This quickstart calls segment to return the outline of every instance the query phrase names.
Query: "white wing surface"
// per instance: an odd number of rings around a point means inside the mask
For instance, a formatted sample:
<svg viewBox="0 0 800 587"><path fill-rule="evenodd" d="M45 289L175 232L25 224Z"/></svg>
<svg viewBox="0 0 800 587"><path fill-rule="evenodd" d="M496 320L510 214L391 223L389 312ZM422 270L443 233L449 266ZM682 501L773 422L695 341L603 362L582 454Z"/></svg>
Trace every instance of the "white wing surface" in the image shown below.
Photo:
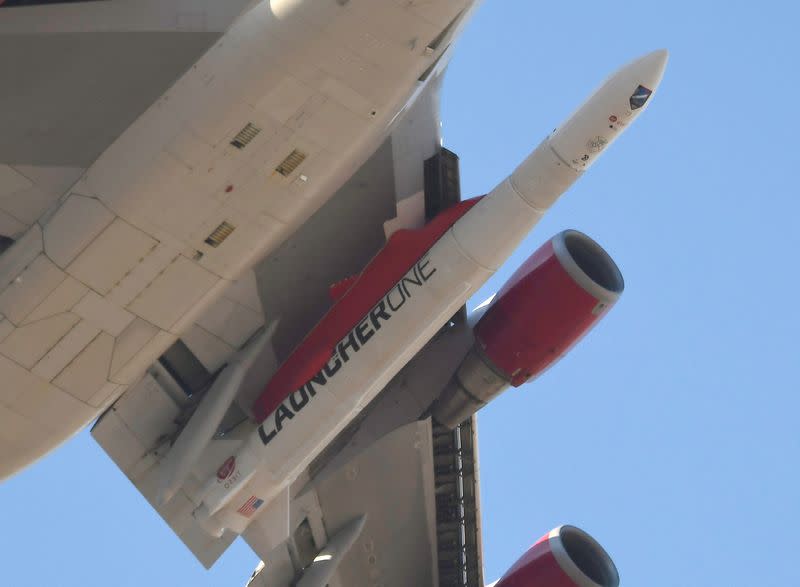
<svg viewBox="0 0 800 587"><path fill-rule="evenodd" d="M385 243L388 234L400 228L416 228L425 222L424 161L439 151L438 77L399 121L392 135L354 175L310 220L231 288L213 307L197 320L172 348L100 418L91 433L204 566L211 566L237 536L230 531L216 538L201 530L191 514L201 500L200 482L238 445L237 426L249 417L249 406L278 365L330 307L330 285L360 271ZM431 421L407 417L428 400L421 399L391 419L381 407L365 412L364 433L350 428L292 486L284 498L264 506L242 536L267 563L253 580L254 585L281 585L304 574L311 581L309 566L324 548L364 518L330 581L330 585L366 585L378 577L393 577L391 584L436 585L442 572L454 575L468 572L475 582L480 574L477 534L477 470L474 464L474 426L465 427L463 448L449 431L432 432ZM216 375L265 324L272 324L272 337L255 368L251 371L206 453L176 497L163 507L156 502L165 455ZM387 393L407 395L404 389L387 389ZM397 403L387 397L377 406ZM467 510L463 505L466 478Z"/></svg>

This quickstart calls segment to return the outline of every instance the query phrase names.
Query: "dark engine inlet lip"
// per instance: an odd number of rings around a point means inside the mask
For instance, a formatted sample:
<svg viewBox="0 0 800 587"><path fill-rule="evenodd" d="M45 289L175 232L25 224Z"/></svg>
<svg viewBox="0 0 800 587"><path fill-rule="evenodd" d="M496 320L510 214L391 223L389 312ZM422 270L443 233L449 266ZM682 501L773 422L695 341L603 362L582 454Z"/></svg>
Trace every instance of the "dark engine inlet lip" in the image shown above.
<svg viewBox="0 0 800 587"><path fill-rule="evenodd" d="M624 289L624 280L620 270L609 254L598 244L592 239L583 233L576 230L566 230L555 236L552 241L554 253L566 271L581 287L600 301L611 304L617 301Z"/></svg>
<svg viewBox="0 0 800 587"><path fill-rule="evenodd" d="M552 531L550 535L550 543L553 554L561 567L579 587L618 587L620 580L617 568L608 554L599 543L586 532L574 526L564 525Z"/></svg>

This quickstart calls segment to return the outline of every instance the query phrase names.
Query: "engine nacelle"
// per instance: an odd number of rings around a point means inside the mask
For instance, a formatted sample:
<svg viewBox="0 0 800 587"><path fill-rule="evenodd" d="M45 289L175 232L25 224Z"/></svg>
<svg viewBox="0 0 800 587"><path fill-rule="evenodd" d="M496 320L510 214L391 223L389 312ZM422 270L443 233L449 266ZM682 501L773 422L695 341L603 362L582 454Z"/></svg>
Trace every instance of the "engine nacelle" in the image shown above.
<svg viewBox="0 0 800 587"><path fill-rule="evenodd" d="M432 408L434 419L453 428L510 386L518 386L539 375L572 348L614 305L625 287L622 275L611 257L593 240L579 231L569 230L557 235L540 248L520 267L503 287L475 326L475 345L464 359L450 382Z"/></svg>
<svg viewBox="0 0 800 587"><path fill-rule="evenodd" d="M608 554L592 537L582 530L572 526L561 526L546 534L530 548L493 587L619 587L619 577L616 567Z"/></svg>
<svg viewBox="0 0 800 587"><path fill-rule="evenodd" d="M613 260L598 244L582 233L569 229L557 235L530 257L515 273L500 291L490 307L475 327L477 343L494 368L516 387L543 372L578 342L614 305L625 287L622 276Z"/></svg>

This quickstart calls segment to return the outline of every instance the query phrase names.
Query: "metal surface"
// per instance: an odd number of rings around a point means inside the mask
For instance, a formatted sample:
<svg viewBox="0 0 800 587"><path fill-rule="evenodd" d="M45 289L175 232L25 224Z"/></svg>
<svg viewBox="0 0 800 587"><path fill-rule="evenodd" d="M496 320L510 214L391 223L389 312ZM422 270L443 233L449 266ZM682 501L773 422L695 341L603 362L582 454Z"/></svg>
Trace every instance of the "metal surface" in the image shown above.
<svg viewBox="0 0 800 587"><path fill-rule="evenodd" d="M236 535L230 531L220 538L213 538L195 524L191 514L195 507L192 501L193 493L197 488L196 482L189 482L179 490L170 502L164 506L159 505L157 498L161 482L162 460L169 448L168 439L176 434L178 428L175 423L185 408L174 400L182 395L177 385L166 371L154 369L136 385L131 387L117 403L99 419L92 429L92 436L188 548L204 566L210 567L235 539ZM213 448L221 448L224 454L225 449L224 445ZM170 390L178 389L177 395Z"/></svg>
<svg viewBox="0 0 800 587"><path fill-rule="evenodd" d="M10 164L87 167L142 113L219 38L220 34L211 32L191 33L136 32L132 33L96 32L97 33L0 34L0 78L4 80L4 87L15 87L13 92L4 91L0 95L0 162Z"/></svg>
<svg viewBox="0 0 800 587"><path fill-rule="evenodd" d="M422 186L422 165L428 144L438 144L439 124L422 127L428 116L416 108L410 110L412 131L403 118L396 124L400 139L393 135L308 223L290 238L279 250L280 254L269 257L238 282L184 335L182 348L209 371L215 371L233 355L238 334L231 339L231 327L248 324L243 334L260 325L263 315L245 313L265 303L272 328L285 324L284 336L303 336L303 316L325 311L330 303L327 293L333 275L345 275L358 271L384 242L384 223L396 214L396 195L392 170L403 157L402 168L417 167L419 178L406 184ZM414 423L436 392L436 384L417 389L413 384L431 375L430 365L410 372L413 377L405 382L416 389L399 391L399 397L415 399L407 417L370 426L375 432L356 449L343 455L346 463L383 435L407 423ZM123 439L114 439L123 428L116 427L120 414L116 409L97 430L98 440L124 471L129 461L137 462L141 455L139 444L127 445ZM262 558L271 553L269 569L276 569L275 560L291 560L297 550L295 545L284 546L285 557L266 548L276 534L274 522L262 527L259 520L273 520L271 508L260 516L245 535ZM252 401L247 399L257 392L270 377L278 362L269 348L243 384L238 404L247 410ZM461 328L468 340L454 344L440 344L435 362L449 361L454 367L471 341L469 330ZM173 527L205 565L211 564L217 553L195 548L182 533L182 524ZM185 398L185 393L162 368L161 384L168 384L173 397ZM127 405L140 394L136 385L118 404ZM134 483L154 501L154 488L142 486L135 476ZM294 503L292 511L309 506L306 499ZM257 284L275 295L258 296ZM435 104L424 94L419 98L426 107ZM337 512L331 511L324 524L332 524ZM164 428L163 435L174 436L174 428ZM387 404L388 415L398 415L391 405ZM373 510L372 514L378 521L383 513ZM281 345L282 337L273 337L272 342ZM420 510L421 523L425 523L425 512ZM441 386L449 374L439 376ZM420 144L420 149L412 149L415 140ZM310 272L301 271L305 265L310 265ZM134 420L143 414L127 415ZM360 222L351 222L356 213ZM292 345L289 337L283 348ZM433 528L432 514L428 519ZM394 148L398 141L403 147Z"/></svg>
<svg viewBox="0 0 800 587"><path fill-rule="evenodd" d="M435 558L435 514L432 443L430 420L406 425L378 441L318 486L317 491L327 527L336 528L365 512L368 516L364 530L348 557L342 563L338 575L342 586L357 586L381 583L387 586L435 586L436 563Z"/></svg>
<svg viewBox="0 0 800 587"><path fill-rule="evenodd" d="M346 277L358 273L386 242L382 224L396 215L391 139L387 140L336 194L293 235L254 268L261 300L271 319L279 322L272 344L280 361L284 359L332 305L328 291L330 285Z"/></svg>
<svg viewBox="0 0 800 587"><path fill-rule="evenodd" d="M433 406L431 411L435 420L449 429L457 427L459 423L468 418L509 387L509 381L500 375L488 363L486 357L473 345L442 393Z"/></svg>
<svg viewBox="0 0 800 587"><path fill-rule="evenodd" d="M442 147L437 154L425 161L425 211L426 219L430 221L441 212L461 201L460 174L459 158L455 153Z"/></svg>
<svg viewBox="0 0 800 587"><path fill-rule="evenodd" d="M394 124L424 88L416 80L441 54L428 52L423 44L409 46L406 37L433 38L448 24L429 19L431 7L401 6L391 0L372 3L303 2L256 2L211 48L156 100L99 155L71 189L24 232L25 223L0 218L1 234L19 236L3 257L15 271L0 282L2 313L0 375L15 384L3 397L0 418L11 421L21 432L0 445L0 475L6 476L60 444L116 400L181 335L193 331L196 341L204 335L195 327L253 265L287 239L347 181L389 135ZM147 11L156 4L145 0L135 7L129 2L98 2L4 9L0 32L8 19L31 17L16 33L41 35L45 42L66 34L106 35L115 31L112 20L124 12L130 20L118 39L154 34L166 36L215 33L188 14L174 14L178 6L211 24L221 15L212 2L166 2L159 13L173 28ZM272 170L294 149L308 156L288 178ZM233 353L247 338L246 328L235 328L232 336L222 324L222 349ZM229 144L249 122L261 130L243 150ZM382 50L351 44L368 30L379 36ZM99 44L91 67L106 67L116 54ZM458 12L467 0L434 3L438 15ZM206 243L208 236L225 223L235 228L223 242ZM11 178L14 191L31 183L7 165L0 174ZM261 310L239 303L236 312L258 324ZM55 160L66 140L60 130L50 142ZM86 15L95 9L111 20L90 21ZM121 59L115 66L135 71L130 62ZM80 154L81 146L70 143L69 154ZM104 82L103 69L91 83ZM224 352L207 352L217 360ZM336 229L346 235L346 223ZM203 342L218 344L212 336Z"/></svg>
<svg viewBox="0 0 800 587"><path fill-rule="evenodd" d="M344 526L333 534L328 542L313 559L310 565L305 568L301 577L297 583L297 587L327 587L337 569L363 531L367 519L366 515L361 515Z"/></svg>
<svg viewBox="0 0 800 587"><path fill-rule="evenodd" d="M413 585L436 584L437 575L452 585L481 585L479 504L474 421L433 437L429 419L408 424L382 437L301 494L295 491L310 464L448 320L594 156L565 162L597 122L598 109L618 97L615 87L584 107L548 142L430 250L430 276L440 268L434 287L403 297L404 317L380 326L391 358L362 343L361 364L350 361L350 379L339 377L341 414L306 399L286 417L295 423L274 442L259 434L269 454L248 464L254 483L235 487L228 475L241 455L255 459L256 452L239 452L242 438L259 442L250 421L209 445L167 509L154 503L166 445L185 406L157 365L136 385L138 375L184 331L198 325L224 290L261 256L284 246L260 266L257 281L269 314L284 329L273 338L270 353L283 359L327 307L321 297L350 263L359 271L383 241L384 224L394 216L398 196L411 200L391 173L381 173L365 186L352 174L372 152L382 163L363 172L398 168L387 133L409 105L408 97L423 88L406 84L438 59L433 47L446 46L459 2L435 3L442 22L434 23L427 5L328 3L301 0L287 3L262 2L233 28L230 43L221 43L101 155L73 193L31 230L32 238L8 252L8 267L23 268L8 275L3 311L15 336L28 337L32 344L8 344L0 352L53 385L96 410L76 411L82 421L110 403L131 383L135 386L102 417L92 433L204 564L211 564L237 534L245 532L257 507L263 518L276 515L287 535L264 541L297 571L308 566L312 546L323 544L324 531L374 511L381 516L365 525L352 556L343 561L331 584L360 584L367 580ZM365 22L380 29L386 51L375 68L356 54L374 49L350 44ZM198 503L207 504L210 484L225 485L231 494L212 501L221 540L197 526ZM56 296L57 313L33 320L45 302L28 296ZM452 176L438 178L444 202L456 192ZM337 207L320 208L350 177ZM320 411L334 424L326 428L306 416ZM244 343L215 326L232 350ZM486 234L503 234L504 240L485 250ZM106 261L110 251L131 257L114 265ZM406 40L411 33L434 41L427 46ZM53 430L48 447L64 436L64 430ZM311 64L324 75L309 75L302 67ZM0 373L24 376L3 363ZM268 477L269 493L254 490ZM354 220L363 221L363 231L351 230ZM16 387L33 387L33 376ZM408 17L405 29L394 17ZM14 407L30 407L13 397ZM387 188L375 197L376 184ZM274 432L282 431L276 414Z"/></svg>
<svg viewBox="0 0 800 587"><path fill-rule="evenodd" d="M242 382L257 358L268 344L272 331L266 330L232 358L228 365L218 376L187 424L179 434L161 465L159 490L155 502L162 506L171 499L185 482L193 466L199 459L219 427L240 389Z"/></svg>
<svg viewBox="0 0 800 587"><path fill-rule="evenodd" d="M482 557L480 539L480 516L478 492L477 447L476 421L473 416L463 422L453 430L438 424L433 424L434 467L436 492L439 587L483 587Z"/></svg>

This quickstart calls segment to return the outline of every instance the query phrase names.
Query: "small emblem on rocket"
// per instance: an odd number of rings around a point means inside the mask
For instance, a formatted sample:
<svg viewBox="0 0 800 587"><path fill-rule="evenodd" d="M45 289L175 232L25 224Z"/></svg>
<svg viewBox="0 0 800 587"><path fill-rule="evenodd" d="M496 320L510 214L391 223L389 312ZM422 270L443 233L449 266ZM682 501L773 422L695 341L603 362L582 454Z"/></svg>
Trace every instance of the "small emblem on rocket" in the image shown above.
<svg viewBox="0 0 800 587"><path fill-rule="evenodd" d="M229 478L235 469L236 464L236 460L234 456L231 456L221 465L217 472L217 477L221 482Z"/></svg>
<svg viewBox="0 0 800 587"><path fill-rule="evenodd" d="M608 144L608 140L602 136L596 136L588 141L586 147L590 153L597 153L603 150L604 147Z"/></svg>
<svg viewBox="0 0 800 587"><path fill-rule="evenodd" d="M631 110L636 110L643 107L646 103L652 94L652 90L649 89L641 85L639 85L630 98L630 106Z"/></svg>

